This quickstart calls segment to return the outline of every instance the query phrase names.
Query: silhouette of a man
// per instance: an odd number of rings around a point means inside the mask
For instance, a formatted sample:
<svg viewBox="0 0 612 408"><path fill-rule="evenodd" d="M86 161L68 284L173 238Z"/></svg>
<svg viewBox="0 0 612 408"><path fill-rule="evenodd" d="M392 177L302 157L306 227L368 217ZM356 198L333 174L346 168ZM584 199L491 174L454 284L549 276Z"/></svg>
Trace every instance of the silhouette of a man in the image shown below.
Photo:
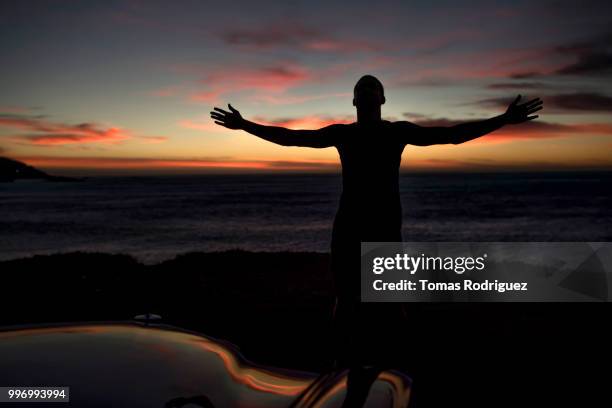
<svg viewBox="0 0 612 408"><path fill-rule="evenodd" d="M538 98L519 105L521 94L512 102L504 113L489 119L464 123L447 127L423 127L407 121L390 122L381 118L381 107L386 101L382 83L373 75L363 75L355 85L353 103L357 111L357 121L350 124L334 124L315 130L294 130L281 127L261 125L244 119L238 111L228 104L230 112L215 107L211 115L216 123L231 129L240 129L279 145L318 148L336 147L341 158L343 187L338 210L334 221L331 246L332 268L335 280L337 299L334 313L337 332L337 363L341 366L352 367L378 361L377 356L368 355L369 350L376 353L390 345L381 343L391 340L392 335L383 336L381 331L393 325L404 312L399 303L360 303L360 242L402 242L402 210L399 192L399 172L402 152L406 145L428 146L439 144L460 144L487 134L509 124L516 124L537 118L534 113L542 108L542 101Z"/></svg>

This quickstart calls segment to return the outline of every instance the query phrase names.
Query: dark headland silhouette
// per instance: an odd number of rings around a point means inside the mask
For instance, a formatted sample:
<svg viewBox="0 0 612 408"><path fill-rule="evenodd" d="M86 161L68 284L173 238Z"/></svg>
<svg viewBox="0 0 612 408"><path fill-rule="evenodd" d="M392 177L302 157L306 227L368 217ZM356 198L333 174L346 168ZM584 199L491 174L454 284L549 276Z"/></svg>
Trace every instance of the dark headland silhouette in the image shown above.
<svg viewBox="0 0 612 408"><path fill-rule="evenodd" d="M408 354L407 346L411 339L402 338L396 327L409 324L410 318L402 304L360 303L360 242L402 242L402 209L399 192L399 172L402 153L406 145L427 146L439 144L459 144L488 134L506 125L522 123L539 117L533 114L541 109L543 103L538 97L520 105L521 94L517 96L504 113L485 120L464 123L448 127L423 127L407 121L392 122L381 118L381 107L386 101L382 83L373 75L363 75L355 85L353 103L357 111L357 121L350 124L334 124L315 130L294 130L281 127L258 124L245 119L232 105L228 104L229 111L216 107L210 114L215 123L230 129L239 129L279 145L318 148L336 147L341 160L343 186L339 207L334 220L331 244L331 263L336 291L334 348L336 352L336 365L350 368L349 385L345 406L360 406L367 396L368 385L375 379L377 370L399 364L399 357Z"/></svg>
<svg viewBox="0 0 612 408"><path fill-rule="evenodd" d="M0 157L0 182L11 182L16 180L29 179L37 179L49 181L60 181L64 182L81 181L84 179L71 177L50 175L43 171L19 161L4 157Z"/></svg>

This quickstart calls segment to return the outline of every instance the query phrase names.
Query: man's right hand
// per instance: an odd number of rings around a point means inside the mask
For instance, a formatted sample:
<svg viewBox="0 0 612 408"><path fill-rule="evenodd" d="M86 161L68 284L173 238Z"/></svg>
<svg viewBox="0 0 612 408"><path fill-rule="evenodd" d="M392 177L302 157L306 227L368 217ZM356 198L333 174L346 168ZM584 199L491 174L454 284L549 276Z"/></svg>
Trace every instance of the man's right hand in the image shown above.
<svg viewBox="0 0 612 408"><path fill-rule="evenodd" d="M534 115L532 114L542 109L543 101L538 98L532 99L532 100L519 105L518 103L522 95L518 95L516 99L509 105L506 112L502 115L507 125L508 124L517 124L538 118L538 115Z"/></svg>
<svg viewBox="0 0 612 408"><path fill-rule="evenodd" d="M242 129L244 124L245 120L241 115L238 110L234 109L229 103L228 106L231 112L228 112L220 108L214 107L214 111L211 111L210 114L215 123L223 126L230 129Z"/></svg>

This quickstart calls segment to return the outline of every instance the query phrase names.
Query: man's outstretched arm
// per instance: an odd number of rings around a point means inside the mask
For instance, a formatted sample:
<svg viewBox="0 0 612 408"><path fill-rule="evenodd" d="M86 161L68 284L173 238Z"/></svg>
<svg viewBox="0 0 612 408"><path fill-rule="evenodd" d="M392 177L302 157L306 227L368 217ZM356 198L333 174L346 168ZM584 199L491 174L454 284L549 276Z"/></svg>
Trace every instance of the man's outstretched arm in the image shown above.
<svg viewBox="0 0 612 408"><path fill-rule="evenodd" d="M538 98L532 100L523 104L517 105L522 95L518 95L516 99L512 102L505 113L485 120L463 123L452 126L444 127L424 127L408 122L396 122L404 140L408 144L423 146L438 144L460 144L488 134L506 125L522 123L531 120L535 119L539 116L532 114L542 109L543 102Z"/></svg>
<svg viewBox="0 0 612 408"><path fill-rule="evenodd" d="M333 147L336 143L336 128L343 125L334 124L315 130L295 130L282 127L264 125L249 121L243 118L238 111L228 104L228 106L231 112L227 112L222 109L216 107L210 113L216 124L232 129L239 129L274 143L284 146L295 146L319 148Z"/></svg>

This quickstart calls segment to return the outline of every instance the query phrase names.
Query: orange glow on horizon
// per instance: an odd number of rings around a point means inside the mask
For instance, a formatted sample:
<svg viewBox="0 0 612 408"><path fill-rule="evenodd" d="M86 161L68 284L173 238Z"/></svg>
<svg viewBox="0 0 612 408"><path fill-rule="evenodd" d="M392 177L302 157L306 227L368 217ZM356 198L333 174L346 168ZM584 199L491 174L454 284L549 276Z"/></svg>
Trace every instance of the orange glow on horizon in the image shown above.
<svg viewBox="0 0 612 408"><path fill-rule="evenodd" d="M49 168L97 169L140 169L205 168L259 170L315 170L323 168L330 168L339 166L336 161L317 160L303 161L241 160L187 160L173 159L123 158L71 157L21 157L17 159L31 166Z"/></svg>
<svg viewBox="0 0 612 408"><path fill-rule="evenodd" d="M313 116L307 116L282 120L271 120L256 116L255 121L265 125L286 127L292 129L317 129L334 124L349 124L354 122L354 120L349 118L327 118L311 115Z"/></svg>
<svg viewBox="0 0 612 408"><path fill-rule="evenodd" d="M338 160L234 160L221 161L213 160L166 160L135 158L122 159L118 158L54 157L17 157L15 158L31 166L50 171L57 169L88 170L125 170L128 174L130 170L169 171L173 169L180 170L184 172L190 169L194 171L205 169L283 172L288 171L324 172L341 173L341 166ZM463 160L452 158L413 158L403 160L400 170L434 171L451 170L468 170L527 169L536 170L540 167L545 168L596 168L607 169L612 168L612 162L608 161L582 160L575 160L571 162L541 162L531 163L527 161L519 162L512 161L510 157L506 160Z"/></svg>

